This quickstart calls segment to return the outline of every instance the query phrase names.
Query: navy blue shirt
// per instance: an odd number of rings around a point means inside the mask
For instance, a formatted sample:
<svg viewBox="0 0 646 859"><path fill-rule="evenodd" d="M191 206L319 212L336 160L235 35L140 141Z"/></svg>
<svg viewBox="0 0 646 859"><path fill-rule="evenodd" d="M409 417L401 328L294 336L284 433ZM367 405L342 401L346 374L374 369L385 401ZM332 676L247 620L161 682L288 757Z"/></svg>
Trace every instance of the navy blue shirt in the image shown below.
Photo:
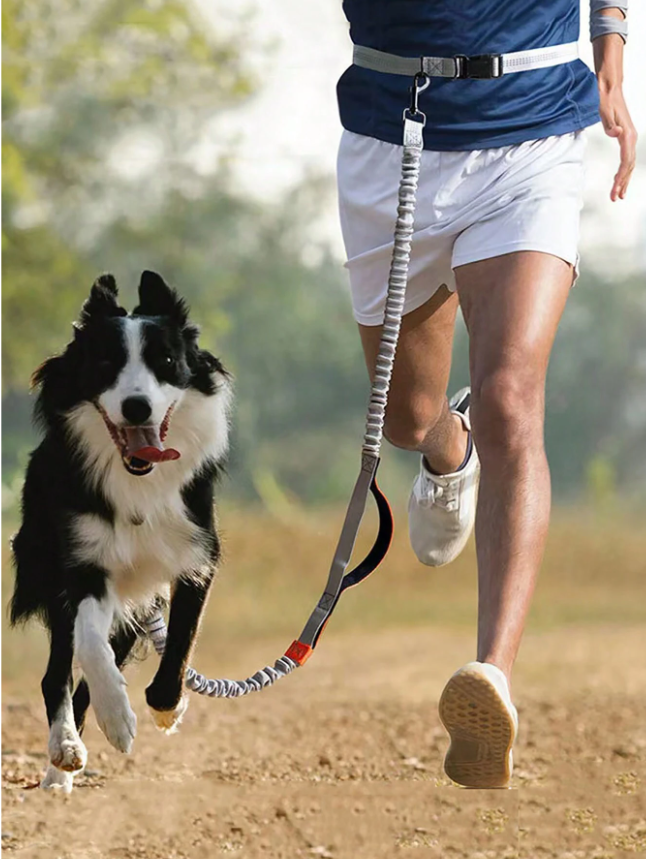
<svg viewBox="0 0 646 859"><path fill-rule="evenodd" d="M406 57L470 55L513 52L577 41L580 33L579 0L344 0L343 5L353 43ZM584 62L577 60L563 65L511 74L492 80L454 80L434 78L420 97L420 108L426 113L425 148L440 150L467 150L496 147L575 131L599 121L597 79ZM402 143L402 111L409 101L410 78L373 71L352 65L341 77L337 88L341 122L345 129L396 144Z"/></svg>

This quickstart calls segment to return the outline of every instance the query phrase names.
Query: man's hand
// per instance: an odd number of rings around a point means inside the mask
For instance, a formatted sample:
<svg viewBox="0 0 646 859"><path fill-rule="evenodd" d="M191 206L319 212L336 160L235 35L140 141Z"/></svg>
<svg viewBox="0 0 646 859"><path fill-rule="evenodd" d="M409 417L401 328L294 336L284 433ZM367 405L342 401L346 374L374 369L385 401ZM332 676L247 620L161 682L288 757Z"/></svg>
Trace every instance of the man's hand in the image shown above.
<svg viewBox="0 0 646 859"><path fill-rule="evenodd" d="M603 126L606 134L618 140L620 149L620 166L614 178L610 197L613 202L620 198L624 200L636 161L636 153L637 133L625 101L621 84L605 89L600 80L600 113Z"/></svg>
<svg viewBox="0 0 646 859"><path fill-rule="evenodd" d="M596 38L593 42L593 49L600 96L600 115L606 135L617 139L620 147L620 165L614 179L610 195L611 200L624 199L635 166L637 134L624 99L622 87L624 42L622 36L614 33ZM601 14L622 19L624 13L615 7L602 10Z"/></svg>

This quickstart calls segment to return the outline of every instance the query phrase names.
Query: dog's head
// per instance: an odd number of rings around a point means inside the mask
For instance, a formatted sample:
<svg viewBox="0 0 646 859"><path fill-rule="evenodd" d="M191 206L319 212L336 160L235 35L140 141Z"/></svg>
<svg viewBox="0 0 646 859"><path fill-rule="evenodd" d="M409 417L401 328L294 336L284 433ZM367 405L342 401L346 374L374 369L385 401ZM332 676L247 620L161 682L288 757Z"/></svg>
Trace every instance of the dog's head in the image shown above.
<svg viewBox="0 0 646 859"><path fill-rule="evenodd" d="M207 397L216 395L227 375L217 358L198 346L198 328L189 321L187 304L156 273L144 271L139 286L139 303L130 316L119 303L116 283L112 275L103 275L93 285L75 327L73 340L62 354L49 359L34 373L34 382L40 389L36 413L47 427L91 404L101 416L106 428L105 442L115 446L127 471L137 476L149 474L156 464L180 458L183 451L164 445L175 414L190 391Z"/></svg>

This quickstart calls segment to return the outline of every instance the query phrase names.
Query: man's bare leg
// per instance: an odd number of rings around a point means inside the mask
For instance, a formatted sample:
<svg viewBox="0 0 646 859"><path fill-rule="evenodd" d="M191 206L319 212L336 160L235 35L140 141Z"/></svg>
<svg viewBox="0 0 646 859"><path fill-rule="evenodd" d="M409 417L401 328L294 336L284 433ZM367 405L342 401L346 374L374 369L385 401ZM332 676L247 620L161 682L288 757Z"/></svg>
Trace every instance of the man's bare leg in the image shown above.
<svg viewBox="0 0 646 859"><path fill-rule="evenodd" d="M545 544L550 510L550 478L543 437L546 371L554 339L573 279L572 267L558 257L536 252L518 252L456 268L459 298L470 337L470 361L472 388L471 415L474 437L481 463L481 478L476 523L479 593L477 661L495 664L509 677L517 654Z"/></svg>
<svg viewBox="0 0 646 859"><path fill-rule="evenodd" d="M442 286L424 305L404 317L397 350L386 416L385 437L397 447L422 453L433 470L440 474L453 472L464 460L468 436L461 420L450 413L446 394L450 371L453 337L458 302L456 296ZM360 333L367 365L372 379L383 327L359 325Z"/></svg>
<svg viewBox="0 0 646 859"><path fill-rule="evenodd" d="M471 788L507 787L512 773L513 747L518 728L518 716L511 700L508 681L518 651L546 539L550 506L550 476L543 443L545 377L553 341L573 278L571 267L557 257L537 252L518 252L456 268L459 297L470 337L471 417L474 439L482 467L475 528L479 587L477 660L460 668L447 682L439 702L439 715L452 740L444 761L445 772L453 781Z"/></svg>

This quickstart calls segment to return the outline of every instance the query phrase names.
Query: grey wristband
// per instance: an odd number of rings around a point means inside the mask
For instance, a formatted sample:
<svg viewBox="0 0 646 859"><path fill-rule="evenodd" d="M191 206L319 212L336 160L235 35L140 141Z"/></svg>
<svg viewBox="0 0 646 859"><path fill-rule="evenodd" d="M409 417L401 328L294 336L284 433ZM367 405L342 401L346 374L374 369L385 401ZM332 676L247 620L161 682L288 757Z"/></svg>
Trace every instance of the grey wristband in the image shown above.
<svg viewBox="0 0 646 859"><path fill-rule="evenodd" d="M608 35L614 33L619 34L625 42L627 40L628 28L626 19L628 8L628 0L590 0L590 40L593 41L601 36ZM603 10L612 8L618 9L623 13L624 19L619 19L614 17L601 14Z"/></svg>
<svg viewBox="0 0 646 859"><path fill-rule="evenodd" d="M627 21L608 16L596 14L590 18L590 40L593 41L599 37L615 33L619 34L626 43L628 30Z"/></svg>
<svg viewBox="0 0 646 859"><path fill-rule="evenodd" d="M627 0L590 0L590 13L592 17L601 11L608 8L615 8L621 10L626 18L627 15L628 5Z"/></svg>

